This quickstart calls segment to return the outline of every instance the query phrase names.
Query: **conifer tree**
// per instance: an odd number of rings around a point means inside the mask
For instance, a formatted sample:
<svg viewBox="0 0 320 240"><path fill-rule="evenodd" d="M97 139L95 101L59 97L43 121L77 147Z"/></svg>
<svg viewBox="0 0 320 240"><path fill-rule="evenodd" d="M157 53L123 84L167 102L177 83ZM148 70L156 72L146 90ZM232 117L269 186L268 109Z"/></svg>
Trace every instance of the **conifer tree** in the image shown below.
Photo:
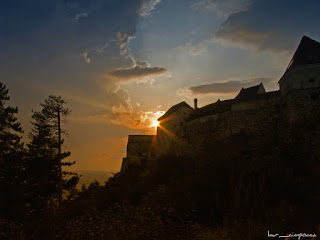
<svg viewBox="0 0 320 240"><path fill-rule="evenodd" d="M32 131L30 134L31 141L28 145L29 151L29 168L30 175L34 177L31 182L35 190L35 195L38 195L38 201L42 202L50 200L57 200L60 206L62 202L62 193L63 189L68 189L68 190L76 185L78 181L77 175L66 171L62 171L62 166L70 166L76 163L63 160L71 155L69 151L63 151L64 136L67 132L62 127L63 122L65 122L65 118L70 114L70 110L64 106L67 103L60 97L50 95L41 106L42 107L41 111L33 111L32 120L33 118L32 126L33 125ZM66 181L62 177L69 174L76 175Z"/></svg>
<svg viewBox="0 0 320 240"><path fill-rule="evenodd" d="M20 124L17 120L16 114L18 113L18 108L7 106L6 102L10 100L10 98L8 94L8 90L4 84L0 81L0 184L21 184L23 181L22 170L23 172L23 143L21 143L21 136L22 130Z"/></svg>
<svg viewBox="0 0 320 240"><path fill-rule="evenodd" d="M24 174L24 151L23 144L21 141L22 130L20 124L17 120L16 114L18 113L18 108L9 107L7 103L10 99L8 94L8 90L4 84L0 82L0 215L7 218L18 218L23 216L24 212L24 191L23 184L25 183Z"/></svg>

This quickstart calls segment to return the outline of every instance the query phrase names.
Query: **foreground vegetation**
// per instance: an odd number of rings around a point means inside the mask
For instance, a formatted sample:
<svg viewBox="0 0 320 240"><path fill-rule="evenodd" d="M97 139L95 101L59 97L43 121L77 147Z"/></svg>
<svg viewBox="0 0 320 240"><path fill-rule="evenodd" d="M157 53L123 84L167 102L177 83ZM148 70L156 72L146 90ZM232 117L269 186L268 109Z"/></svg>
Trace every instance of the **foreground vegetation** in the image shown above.
<svg viewBox="0 0 320 240"><path fill-rule="evenodd" d="M19 221L1 220L2 235L7 239L124 239L132 240L145 239L197 239L201 240L218 239L267 239L267 231L283 234L292 233L309 233L318 234L319 226L319 212L318 202L319 190L314 183L319 182L319 175L315 168L319 163L311 162L309 166L296 168L292 171L303 172L307 178L302 183L291 178L291 173L286 173L286 168L279 163L277 170L271 170L270 161L267 156L259 162L250 156L244 155L234 160L215 162L205 158L201 159L195 164L194 159L178 158L165 156L149 170L136 166L123 173L117 174L101 187L98 183L92 183L88 188L84 188L80 191L74 190L61 207L43 209L38 215L28 215Z"/></svg>

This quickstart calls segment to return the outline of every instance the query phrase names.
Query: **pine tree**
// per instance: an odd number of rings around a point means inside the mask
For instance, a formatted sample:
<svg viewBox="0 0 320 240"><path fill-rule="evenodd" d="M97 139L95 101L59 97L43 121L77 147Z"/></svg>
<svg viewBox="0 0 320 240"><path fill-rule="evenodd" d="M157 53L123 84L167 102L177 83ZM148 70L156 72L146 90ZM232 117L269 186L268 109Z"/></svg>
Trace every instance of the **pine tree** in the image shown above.
<svg viewBox="0 0 320 240"><path fill-rule="evenodd" d="M18 108L14 108L6 105L6 101L11 100L8 94L8 90L4 84L0 82L0 182L3 184L19 184L23 182L22 172L23 170L23 162L22 157L23 147L23 143L21 143L21 136L22 130L19 122L17 122L16 114L18 113Z"/></svg>
<svg viewBox="0 0 320 240"><path fill-rule="evenodd" d="M70 166L76 163L74 162L62 161L70 155L69 151L63 152L63 137L67 132L61 127L66 117L70 114L70 110L63 106L67 103L60 97L50 95L41 106L42 107L41 111L34 111L32 116L33 122L32 121L33 128L30 134L31 141L28 145L29 151L29 165L28 169L31 176L33 176L32 185L34 185L35 195L39 195L38 202L44 202L50 200L57 200L60 206L62 202L62 192L64 188L68 190L76 185L78 181L77 175L66 171L62 171L62 166ZM66 181L62 178L67 175L76 175Z"/></svg>
<svg viewBox="0 0 320 240"><path fill-rule="evenodd" d="M0 82L0 197L0 215L11 218L16 218L22 216L24 212L24 192L23 188L24 180L24 151L23 144L21 141L22 130L20 124L17 120L16 115L18 113L18 109L6 105L10 98L8 94L8 90L4 84Z"/></svg>

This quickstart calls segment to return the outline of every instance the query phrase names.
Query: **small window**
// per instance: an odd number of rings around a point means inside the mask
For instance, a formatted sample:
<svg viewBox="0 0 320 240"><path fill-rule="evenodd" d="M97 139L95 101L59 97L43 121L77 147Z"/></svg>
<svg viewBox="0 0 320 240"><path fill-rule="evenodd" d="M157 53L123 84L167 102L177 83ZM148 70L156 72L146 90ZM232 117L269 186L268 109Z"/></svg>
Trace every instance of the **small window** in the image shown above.
<svg viewBox="0 0 320 240"><path fill-rule="evenodd" d="M315 80L316 79L312 78L310 79L309 80L310 84L311 83L315 82Z"/></svg>

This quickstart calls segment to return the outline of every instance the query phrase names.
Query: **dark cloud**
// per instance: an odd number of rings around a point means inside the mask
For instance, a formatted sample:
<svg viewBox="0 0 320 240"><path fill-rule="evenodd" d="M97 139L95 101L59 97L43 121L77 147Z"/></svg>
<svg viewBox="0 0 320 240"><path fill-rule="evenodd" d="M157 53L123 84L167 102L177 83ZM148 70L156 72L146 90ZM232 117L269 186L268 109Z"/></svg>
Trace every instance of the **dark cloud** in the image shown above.
<svg viewBox="0 0 320 240"><path fill-rule="evenodd" d="M122 69L113 71L108 73L107 76L115 79L124 81L127 80L142 78L152 76L161 74L167 71L165 68L157 67L148 67L144 68L137 66L136 67L129 69Z"/></svg>
<svg viewBox="0 0 320 240"><path fill-rule="evenodd" d="M217 83L207 84L195 86L189 88L192 94L215 94L232 93L239 92L243 86L245 88L260 84L262 82L267 89L275 89L277 81L277 79L273 78L253 78L253 79L238 81L232 81Z"/></svg>
<svg viewBox="0 0 320 240"><path fill-rule="evenodd" d="M275 51L274 52L293 50L303 35L308 35L311 37L320 37L317 25L320 20L319 9L319 2L316 0L311 0L307 3L303 1L293 0L284 0L280 1L276 0L255 0L248 8L247 10L231 14L214 35L214 39L221 40L253 47L259 50Z"/></svg>

